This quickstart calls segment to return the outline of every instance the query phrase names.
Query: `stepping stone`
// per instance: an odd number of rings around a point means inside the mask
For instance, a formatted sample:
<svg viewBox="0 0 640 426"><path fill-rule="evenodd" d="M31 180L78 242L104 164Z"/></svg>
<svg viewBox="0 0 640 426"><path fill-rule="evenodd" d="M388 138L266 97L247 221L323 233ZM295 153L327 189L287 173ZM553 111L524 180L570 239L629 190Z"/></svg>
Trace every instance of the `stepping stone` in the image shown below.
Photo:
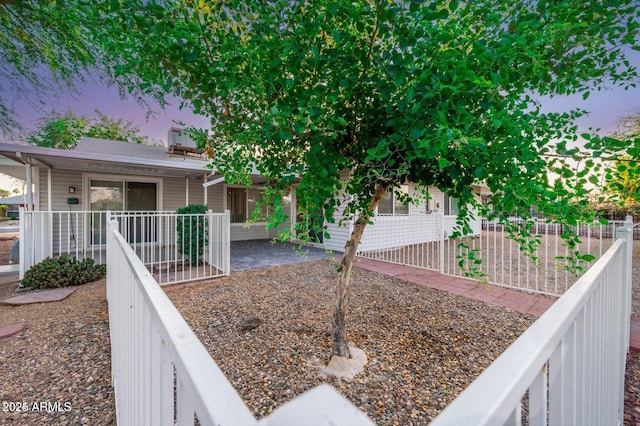
<svg viewBox="0 0 640 426"><path fill-rule="evenodd" d="M6 326L0 327L0 339L9 337L14 335L20 332L25 328L22 324L13 324Z"/></svg>
<svg viewBox="0 0 640 426"><path fill-rule="evenodd" d="M2 301L0 303L12 305L19 305L35 303L50 302L63 300L76 290L77 287L68 287L64 288L61 288L36 292L32 292L13 297Z"/></svg>

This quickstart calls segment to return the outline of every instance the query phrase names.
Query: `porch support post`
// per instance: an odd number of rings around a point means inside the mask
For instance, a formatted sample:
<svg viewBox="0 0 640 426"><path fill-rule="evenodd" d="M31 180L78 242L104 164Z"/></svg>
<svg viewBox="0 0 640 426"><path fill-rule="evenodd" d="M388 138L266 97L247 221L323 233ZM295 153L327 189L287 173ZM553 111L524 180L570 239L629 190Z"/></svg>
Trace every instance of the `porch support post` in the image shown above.
<svg viewBox="0 0 640 426"><path fill-rule="evenodd" d="M19 209L19 248L19 278L21 281L24 277L24 274L26 270L26 255L27 253L25 245L27 243L26 232L26 220L25 209L21 206Z"/></svg>
<svg viewBox="0 0 640 426"><path fill-rule="evenodd" d="M48 211L52 212L52 173L51 168L47 168L47 199Z"/></svg>
<svg viewBox="0 0 640 426"><path fill-rule="evenodd" d="M204 190L203 199L203 204L208 206L208 187L204 185L207 181L207 176L206 173L203 177L203 192Z"/></svg>
<svg viewBox="0 0 640 426"><path fill-rule="evenodd" d="M444 258L445 250L444 243L445 245L444 215L442 214L438 214L439 224L439 272L444 275Z"/></svg>
<svg viewBox="0 0 640 426"><path fill-rule="evenodd" d="M28 211L33 211L33 203L32 180L32 170L31 159L27 157L26 172L26 190L27 188L26 206Z"/></svg>
<svg viewBox="0 0 640 426"><path fill-rule="evenodd" d="M188 205L189 205L189 178L187 177L185 177L185 206Z"/></svg>

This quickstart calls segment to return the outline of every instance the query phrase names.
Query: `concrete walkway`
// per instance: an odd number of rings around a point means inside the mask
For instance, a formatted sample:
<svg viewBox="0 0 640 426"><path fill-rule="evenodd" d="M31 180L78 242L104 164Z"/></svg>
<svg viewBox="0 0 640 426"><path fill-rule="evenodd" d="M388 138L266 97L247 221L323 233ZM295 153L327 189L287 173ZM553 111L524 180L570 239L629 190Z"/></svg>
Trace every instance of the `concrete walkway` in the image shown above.
<svg viewBox="0 0 640 426"><path fill-rule="evenodd" d="M555 302L555 298L542 295L536 295L492 285L481 284L476 281L444 275L434 271L378 261L364 258L357 258L355 265L358 268L375 272L417 284L459 295L491 304L515 310L524 313L540 316ZM631 316L630 346L633 351L640 351L640 318Z"/></svg>
<svg viewBox="0 0 640 426"><path fill-rule="evenodd" d="M236 272L269 267L283 265L299 263L314 260L325 259L330 257L325 249L307 246L300 246L295 244L274 242L270 240L250 240L248 241L237 241L231 242L230 249L230 255L231 271Z"/></svg>
<svg viewBox="0 0 640 426"><path fill-rule="evenodd" d="M23 305L37 303L51 302L60 301L64 299L74 292L78 288L75 286L71 287L67 287L38 291L29 291L19 295L0 301L1 304L14 305Z"/></svg>

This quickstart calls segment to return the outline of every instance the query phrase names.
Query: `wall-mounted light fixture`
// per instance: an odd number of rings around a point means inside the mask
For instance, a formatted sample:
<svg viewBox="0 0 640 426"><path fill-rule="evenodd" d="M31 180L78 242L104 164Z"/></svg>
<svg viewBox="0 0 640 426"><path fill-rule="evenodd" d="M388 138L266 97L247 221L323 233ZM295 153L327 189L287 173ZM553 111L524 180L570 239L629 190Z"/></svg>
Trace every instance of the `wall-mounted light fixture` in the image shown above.
<svg viewBox="0 0 640 426"><path fill-rule="evenodd" d="M71 193L75 193L76 191L76 187L74 186L69 186L68 188L68 192Z"/></svg>

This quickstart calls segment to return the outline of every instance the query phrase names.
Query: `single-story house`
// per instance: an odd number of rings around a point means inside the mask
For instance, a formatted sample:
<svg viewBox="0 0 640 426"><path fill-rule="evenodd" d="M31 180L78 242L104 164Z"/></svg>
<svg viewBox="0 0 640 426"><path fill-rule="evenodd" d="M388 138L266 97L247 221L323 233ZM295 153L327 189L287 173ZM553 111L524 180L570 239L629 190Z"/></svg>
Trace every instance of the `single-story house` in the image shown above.
<svg viewBox="0 0 640 426"><path fill-rule="evenodd" d="M27 145L0 143L0 156L4 157L2 172L27 181L26 211L59 213L67 215L57 219L53 216L48 217L46 227L50 236L44 239L51 248L43 250L41 256L60 254L72 246L86 255L90 248L103 245L106 232L106 211L137 212L154 212L173 211L189 204L205 204L214 213L229 211L229 241L271 239L277 235L277 230L267 230L264 223L247 223L261 195L260 187L266 179L258 174L252 175L252 187L227 184L221 175L207 168L209 162L203 152L189 138L181 137L179 129L172 128L169 133L169 147L163 147L133 144L94 138L82 138L74 150L65 150ZM431 199L423 204L406 206L396 200L393 194L388 194L380 204L374 224L365 231L360 250L374 250L438 240L442 234L450 233L455 223L457 211L456 201L435 188L430 188ZM341 252L354 224L348 221L339 226L341 210L338 210L334 223L326 224L331 239L319 238L316 245ZM296 219L296 200L294 190L289 197L285 197L285 213L290 219L284 226L294 226ZM32 228L31 233L46 235L46 230ZM405 185L402 190L411 192L416 189L411 185ZM476 230L480 233L480 222Z"/></svg>
<svg viewBox="0 0 640 426"><path fill-rule="evenodd" d="M7 206L7 208L4 212L4 216L9 218L18 217L19 213L19 208L25 206L26 201L25 195L15 195L10 197L0 198L0 206Z"/></svg>

